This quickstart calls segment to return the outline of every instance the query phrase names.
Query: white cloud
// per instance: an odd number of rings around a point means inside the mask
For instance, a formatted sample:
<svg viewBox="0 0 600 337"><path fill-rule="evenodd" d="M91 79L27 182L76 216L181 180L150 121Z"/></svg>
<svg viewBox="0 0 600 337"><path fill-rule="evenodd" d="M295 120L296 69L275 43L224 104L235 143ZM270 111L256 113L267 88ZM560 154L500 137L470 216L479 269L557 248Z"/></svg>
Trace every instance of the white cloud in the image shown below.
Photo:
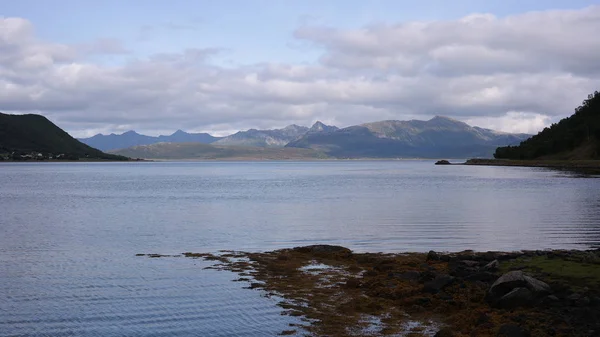
<svg viewBox="0 0 600 337"><path fill-rule="evenodd" d="M297 39L321 49L321 56L315 64L264 63L234 68L224 68L212 65L210 61L224 50L218 48L185 50L180 53L160 54L118 65L95 64L87 57L91 54L112 54L127 53L128 49L115 39L99 39L83 45L68 45L42 41L36 37L33 25L26 20L18 18L0 18L0 111L41 112L77 136L100 130L108 132L132 128L140 131L177 130L225 132L229 130L283 126L292 123L308 125L318 119L344 126L383 119L429 118L434 115L445 115L483 126L506 131L535 132L557 118L568 116L587 95L600 87L600 40L596 36L600 28L600 6L578 10L537 12L500 18L485 14L476 14L455 21L413 22L372 26L351 30L302 25L294 34Z"/></svg>
<svg viewBox="0 0 600 337"><path fill-rule="evenodd" d="M510 111L506 115L498 117L476 117L465 120L468 124L477 125L481 127L496 130L502 130L506 132L534 134L550 124L551 118L542 114L522 112L518 112Z"/></svg>

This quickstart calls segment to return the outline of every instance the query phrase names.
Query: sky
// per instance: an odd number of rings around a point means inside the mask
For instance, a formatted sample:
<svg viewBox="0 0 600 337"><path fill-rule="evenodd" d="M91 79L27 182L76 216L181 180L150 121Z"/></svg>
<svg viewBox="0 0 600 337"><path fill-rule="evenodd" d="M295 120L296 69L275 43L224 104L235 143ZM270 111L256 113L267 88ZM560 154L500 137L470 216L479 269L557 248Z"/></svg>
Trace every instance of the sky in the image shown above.
<svg viewBox="0 0 600 337"><path fill-rule="evenodd" d="M381 120L429 119L437 115L452 117L474 125L502 131L534 133L570 114L586 97L600 87L600 0L484 0L359 1L233 0L208 1L156 0L0 0L0 111L7 113L40 113L77 138L133 130L149 135L170 134L178 129L222 135L251 128L279 128L293 123L309 126L317 120L340 127Z"/></svg>

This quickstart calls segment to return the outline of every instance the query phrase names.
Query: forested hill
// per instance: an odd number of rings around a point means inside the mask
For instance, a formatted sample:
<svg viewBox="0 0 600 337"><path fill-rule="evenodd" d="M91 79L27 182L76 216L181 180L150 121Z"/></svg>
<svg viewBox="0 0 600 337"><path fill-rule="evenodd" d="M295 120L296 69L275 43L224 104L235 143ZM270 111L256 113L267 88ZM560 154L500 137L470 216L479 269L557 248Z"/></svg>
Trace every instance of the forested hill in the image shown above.
<svg viewBox="0 0 600 337"><path fill-rule="evenodd" d="M583 104L576 109L574 114L547 128L536 135L524 141L518 146L498 147L494 155L496 159L600 159L600 94L597 90L594 94L590 94Z"/></svg>
<svg viewBox="0 0 600 337"><path fill-rule="evenodd" d="M129 160L126 157L104 153L78 141L43 116L34 114L20 115L13 115L0 113L0 159L23 159L27 158L36 159L48 159L51 157L55 159L70 159Z"/></svg>

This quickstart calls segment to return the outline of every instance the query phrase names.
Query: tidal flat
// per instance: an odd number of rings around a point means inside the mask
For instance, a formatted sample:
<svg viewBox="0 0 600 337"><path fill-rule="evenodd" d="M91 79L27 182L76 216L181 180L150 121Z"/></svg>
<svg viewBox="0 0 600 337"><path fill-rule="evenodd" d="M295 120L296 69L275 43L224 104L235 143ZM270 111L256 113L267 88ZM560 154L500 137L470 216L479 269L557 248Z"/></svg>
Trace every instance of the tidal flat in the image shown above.
<svg viewBox="0 0 600 337"><path fill-rule="evenodd" d="M217 253L182 253L184 257L211 261L215 263L208 268L237 273L240 277L235 280L246 284L245 288L263 291L264 296L276 296L282 299L278 304L282 309L282 314L300 317L302 324L291 324L281 335L316 336L593 336L600 333L600 249L504 252L480 252L466 251L455 253L355 253L341 246L315 245L257 253L224 251ZM154 254L145 254L150 257L161 257Z"/></svg>

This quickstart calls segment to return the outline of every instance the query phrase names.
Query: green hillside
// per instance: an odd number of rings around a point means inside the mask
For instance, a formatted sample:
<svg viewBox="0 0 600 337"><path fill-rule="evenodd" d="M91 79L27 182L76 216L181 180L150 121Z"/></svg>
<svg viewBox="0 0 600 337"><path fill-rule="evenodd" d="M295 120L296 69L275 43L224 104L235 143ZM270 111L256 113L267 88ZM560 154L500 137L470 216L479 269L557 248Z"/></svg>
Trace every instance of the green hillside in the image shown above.
<svg viewBox="0 0 600 337"><path fill-rule="evenodd" d="M78 141L43 116L34 114L20 115L13 115L0 113L0 157L11 159L19 159L32 155L36 159L40 153L42 155L38 158L49 158L49 157L74 160L78 159L103 160L128 160L129 158L117 155L107 154L86 145Z"/></svg>
<svg viewBox="0 0 600 337"><path fill-rule="evenodd" d="M574 114L547 128L536 135L522 142L517 146L498 147L494 155L498 159L556 159L571 160L600 159L600 93L597 91L592 94L576 109Z"/></svg>

